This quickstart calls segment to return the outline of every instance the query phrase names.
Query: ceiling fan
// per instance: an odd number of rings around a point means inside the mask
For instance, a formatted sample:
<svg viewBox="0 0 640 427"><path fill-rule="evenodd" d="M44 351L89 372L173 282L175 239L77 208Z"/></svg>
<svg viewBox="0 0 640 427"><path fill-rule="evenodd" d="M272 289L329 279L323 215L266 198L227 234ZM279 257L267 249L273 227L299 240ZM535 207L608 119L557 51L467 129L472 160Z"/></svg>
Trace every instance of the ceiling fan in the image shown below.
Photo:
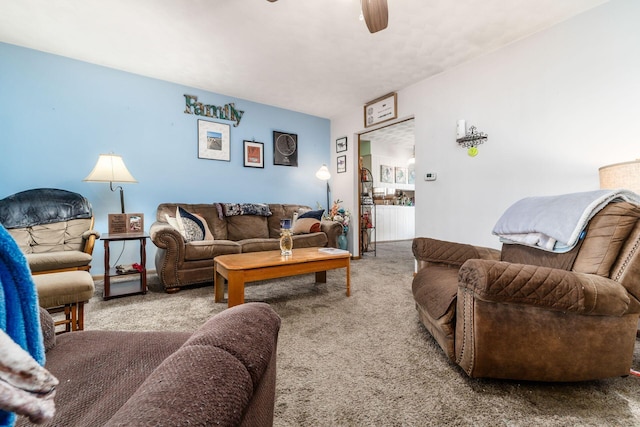
<svg viewBox="0 0 640 427"><path fill-rule="evenodd" d="M361 0L361 7L363 16L370 33L375 33L386 28L388 24L388 11L387 0ZM274 2L278 0L267 0L270 2Z"/></svg>

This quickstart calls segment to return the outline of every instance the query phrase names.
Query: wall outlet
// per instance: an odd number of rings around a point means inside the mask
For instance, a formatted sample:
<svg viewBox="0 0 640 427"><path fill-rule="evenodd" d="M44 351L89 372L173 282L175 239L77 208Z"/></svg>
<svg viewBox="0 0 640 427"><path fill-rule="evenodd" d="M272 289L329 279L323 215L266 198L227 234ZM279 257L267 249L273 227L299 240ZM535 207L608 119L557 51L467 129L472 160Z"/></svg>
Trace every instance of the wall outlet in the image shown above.
<svg viewBox="0 0 640 427"><path fill-rule="evenodd" d="M434 171L433 173L426 173L424 177L424 180L427 181L435 181L437 177L437 175Z"/></svg>

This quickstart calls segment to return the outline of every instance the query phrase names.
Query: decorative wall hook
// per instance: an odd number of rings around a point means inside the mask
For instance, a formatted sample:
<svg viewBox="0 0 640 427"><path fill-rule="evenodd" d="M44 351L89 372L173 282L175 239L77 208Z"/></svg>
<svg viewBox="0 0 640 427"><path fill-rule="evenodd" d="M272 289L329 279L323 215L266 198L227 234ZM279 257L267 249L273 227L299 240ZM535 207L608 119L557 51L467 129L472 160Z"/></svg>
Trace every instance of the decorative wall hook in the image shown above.
<svg viewBox="0 0 640 427"><path fill-rule="evenodd" d="M475 126L471 126L469 130L463 137L457 138L458 145L464 148L467 148L467 152L469 156L474 157L478 154L477 146L485 142L488 138L488 134L483 132L479 132Z"/></svg>

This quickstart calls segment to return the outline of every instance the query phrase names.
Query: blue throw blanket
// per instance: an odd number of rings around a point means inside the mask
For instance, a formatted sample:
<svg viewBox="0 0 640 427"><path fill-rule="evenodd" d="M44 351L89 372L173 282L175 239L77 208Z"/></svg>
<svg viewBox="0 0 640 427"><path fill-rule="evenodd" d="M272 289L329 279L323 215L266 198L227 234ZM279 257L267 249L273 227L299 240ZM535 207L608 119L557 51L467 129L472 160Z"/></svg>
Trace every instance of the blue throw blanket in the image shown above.
<svg viewBox="0 0 640 427"><path fill-rule="evenodd" d="M553 252L566 252L572 249L578 242L589 220L610 202L617 201L625 201L640 205L640 196L630 191L624 190L597 190L591 191L554 196L538 197L531 197L520 200L507 209L494 227L493 234L498 235L502 242L522 244Z"/></svg>
<svg viewBox="0 0 640 427"><path fill-rule="evenodd" d="M0 224L0 328L6 332L15 342L32 356L40 365L44 365L45 359L44 347L40 324L37 292L26 259L16 243L4 227ZM0 426L12 425L15 414L0 410Z"/></svg>

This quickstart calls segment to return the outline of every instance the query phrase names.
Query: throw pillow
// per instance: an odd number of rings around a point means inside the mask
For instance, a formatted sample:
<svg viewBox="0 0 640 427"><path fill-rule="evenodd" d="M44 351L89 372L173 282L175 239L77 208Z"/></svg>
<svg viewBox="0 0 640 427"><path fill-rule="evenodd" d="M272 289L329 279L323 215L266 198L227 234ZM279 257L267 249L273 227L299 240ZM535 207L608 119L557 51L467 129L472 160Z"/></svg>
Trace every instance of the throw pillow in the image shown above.
<svg viewBox="0 0 640 427"><path fill-rule="evenodd" d="M321 231L320 221L314 218L299 218L294 224L292 231L293 234L304 234L313 233Z"/></svg>
<svg viewBox="0 0 640 427"><path fill-rule="evenodd" d="M324 213L324 209L314 211L310 211L303 213L298 216L298 220L302 219L303 218L313 218L319 220L317 221L321 221Z"/></svg>
<svg viewBox="0 0 640 427"><path fill-rule="evenodd" d="M186 242L197 241L204 240L205 233L203 224L201 220L194 215L180 207L179 206L176 214L176 218L178 221L178 225L182 225L183 232L183 236Z"/></svg>
<svg viewBox="0 0 640 427"><path fill-rule="evenodd" d="M192 214L201 221L204 229L204 239L202 240L214 240L214 237L205 219L200 214L196 213Z"/></svg>
<svg viewBox="0 0 640 427"><path fill-rule="evenodd" d="M169 216L169 214L165 214L165 216L166 222L170 225L176 230L182 234L182 232L178 223L177 219L174 217Z"/></svg>

